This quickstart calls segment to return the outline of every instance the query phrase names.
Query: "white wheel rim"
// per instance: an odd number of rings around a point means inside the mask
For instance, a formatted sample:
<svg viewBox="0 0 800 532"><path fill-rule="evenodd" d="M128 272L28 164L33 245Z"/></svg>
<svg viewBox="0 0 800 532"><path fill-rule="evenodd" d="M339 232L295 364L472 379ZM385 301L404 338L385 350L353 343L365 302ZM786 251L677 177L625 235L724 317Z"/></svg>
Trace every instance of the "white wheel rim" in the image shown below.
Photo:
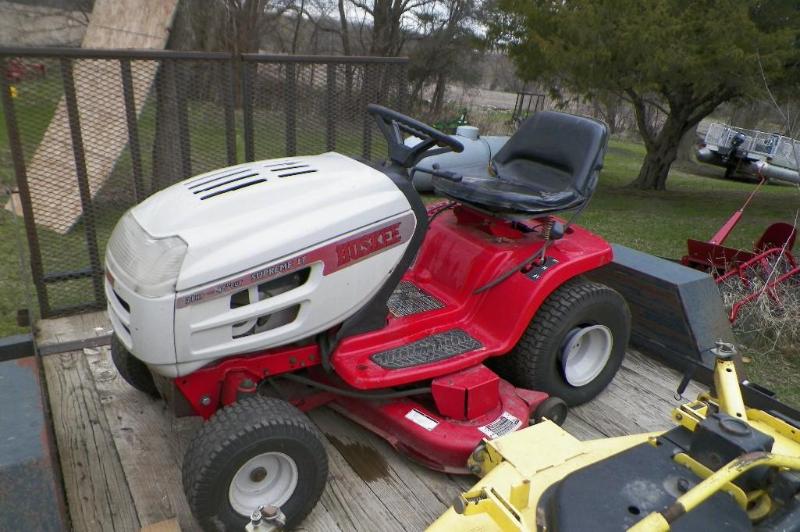
<svg viewBox="0 0 800 532"><path fill-rule="evenodd" d="M259 506L273 505L279 507L287 502L297 487L298 477L297 465L294 460L284 453L276 452L266 452L253 457L240 467L231 481L229 488L229 501L233 509L241 515L249 517Z"/></svg>
<svg viewBox="0 0 800 532"><path fill-rule="evenodd" d="M586 385L596 378L604 369L610 357L613 345L613 336L609 328L603 325L593 325L572 329L568 334L562 350L562 361L565 379L570 386L578 387Z"/></svg>

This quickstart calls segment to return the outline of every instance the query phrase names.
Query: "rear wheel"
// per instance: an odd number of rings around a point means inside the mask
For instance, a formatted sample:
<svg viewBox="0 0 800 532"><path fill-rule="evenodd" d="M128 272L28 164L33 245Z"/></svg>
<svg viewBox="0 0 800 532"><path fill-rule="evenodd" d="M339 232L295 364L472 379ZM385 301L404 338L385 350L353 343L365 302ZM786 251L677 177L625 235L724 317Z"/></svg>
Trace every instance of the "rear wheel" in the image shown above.
<svg viewBox="0 0 800 532"><path fill-rule="evenodd" d="M152 375L146 364L132 355L125 347L114 333L111 338L111 345L110 347L112 360L121 377L129 384L136 389L153 397L159 397L159 393L156 386Z"/></svg>
<svg viewBox="0 0 800 532"><path fill-rule="evenodd" d="M327 480L328 468L327 456L318 430L302 412L283 400L258 396L254 396L224 408L216 413L201 429L191 443L184 458L183 471L183 484L192 511L204 530L243 530L254 510L261 506L278 506L286 517L286 526L290 529L298 525L317 503Z"/></svg>
<svg viewBox="0 0 800 532"><path fill-rule="evenodd" d="M502 376L517 386L543 391L562 399L571 406L586 402L601 392L614 377L622 361L630 334L630 314L627 304L620 294L607 286L580 278L569 281L553 292L543 303L514 349L498 361L498 370Z"/></svg>
<svg viewBox="0 0 800 532"><path fill-rule="evenodd" d="M560 426L563 424L567 417L568 413L568 406L564 401L556 397L549 397L538 406L535 411L532 419L533 423L537 423L542 422L545 418Z"/></svg>

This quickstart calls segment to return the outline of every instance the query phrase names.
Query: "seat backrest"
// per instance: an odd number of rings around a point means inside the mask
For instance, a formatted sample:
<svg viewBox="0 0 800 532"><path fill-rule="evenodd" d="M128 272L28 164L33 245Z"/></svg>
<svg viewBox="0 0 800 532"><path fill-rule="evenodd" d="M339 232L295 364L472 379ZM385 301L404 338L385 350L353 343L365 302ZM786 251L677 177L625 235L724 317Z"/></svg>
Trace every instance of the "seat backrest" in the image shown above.
<svg viewBox="0 0 800 532"><path fill-rule="evenodd" d="M523 186L550 191L572 187L580 194L587 198L593 193L606 151L608 132L606 125L602 122L561 112L543 111L536 113L520 125L517 131L496 155L493 160L500 179L507 179ZM509 172L503 172L505 166Z"/></svg>

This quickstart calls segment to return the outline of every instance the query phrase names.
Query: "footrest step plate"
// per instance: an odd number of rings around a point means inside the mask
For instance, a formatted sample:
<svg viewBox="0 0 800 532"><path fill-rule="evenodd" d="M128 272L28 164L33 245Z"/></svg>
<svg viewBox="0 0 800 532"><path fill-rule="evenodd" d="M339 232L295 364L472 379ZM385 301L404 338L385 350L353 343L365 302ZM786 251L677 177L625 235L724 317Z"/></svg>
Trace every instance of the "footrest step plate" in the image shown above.
<svg viewBox="0 0 800 532"><path fill-rule="evenodd" d="M443 308L444 304L436 298L425 292L411 282L407 281L401 281L388 300L388 307L391 313L396 317L403 317L429 311Z"/></svg>
<svg viewBox="0 0 800 532"><path fill-rule="evenodd" d="M373 362L386 369L399 369L428 364L446 359L481 348L483 345L462 329L453 329L444 332L432 335L406 345L374 354L370 357Z"/></svg>

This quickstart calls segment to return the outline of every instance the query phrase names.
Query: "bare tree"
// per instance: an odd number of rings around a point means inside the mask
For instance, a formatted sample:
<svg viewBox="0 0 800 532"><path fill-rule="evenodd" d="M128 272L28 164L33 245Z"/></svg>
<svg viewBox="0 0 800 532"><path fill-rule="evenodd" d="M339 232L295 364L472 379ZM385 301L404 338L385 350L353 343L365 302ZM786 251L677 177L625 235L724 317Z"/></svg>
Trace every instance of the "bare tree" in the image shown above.
<svg viewBox="0 0 800 532"><path fill-rule="evenodd" d="M434 4L438 0L374 0L370 1L358 0L350 0L351 4L365 13L372 19L371 39L369 49L369 55L378 56L398 56L405 45L407 35L402 29L403 20L415 10Z"/></svg>
<svg viewBox="0 0 800 532"><path fill-rule="evenodd" d="M250 53L259 51L265 36L279 36L279 29L284 16L289 10L297 10L296 0L181 0L169 44L171 49L187 49L213 51L227 51L235 53Z"/></svg>
<svg viewBox="0 0 800 532"><path fill-rule="evenodd" d="M293 54L297 53L297 48L303 16L305 13L305 8L306 0L300 0L300 4L296 9L297 12L292 41L291 49L291 53Z"/></svg>
<svg viewBox="0 0 800 532"><path fill-rule="evenodd" d="M443 106L448 85L454 81L470 84L479 80L474 66L477 61L477 38L474 33L475 18L479 4L476 0L443 0L440 4L428 6L428 9L416 14L418 28L411 53L412 63L409 74L413 84L412 97L418 99L424 86L432 83L433 89L430 107L434 113L439 113Z"/></svg>
<svg viewBox="0 0 800 532"><path fill-rule="evenodd" d="M345 0L338 0L338 10L339 14L341 31L340 31L343 53L348 56L352 55L352 50L350 42L349 26L345 10Z"/></svg>

